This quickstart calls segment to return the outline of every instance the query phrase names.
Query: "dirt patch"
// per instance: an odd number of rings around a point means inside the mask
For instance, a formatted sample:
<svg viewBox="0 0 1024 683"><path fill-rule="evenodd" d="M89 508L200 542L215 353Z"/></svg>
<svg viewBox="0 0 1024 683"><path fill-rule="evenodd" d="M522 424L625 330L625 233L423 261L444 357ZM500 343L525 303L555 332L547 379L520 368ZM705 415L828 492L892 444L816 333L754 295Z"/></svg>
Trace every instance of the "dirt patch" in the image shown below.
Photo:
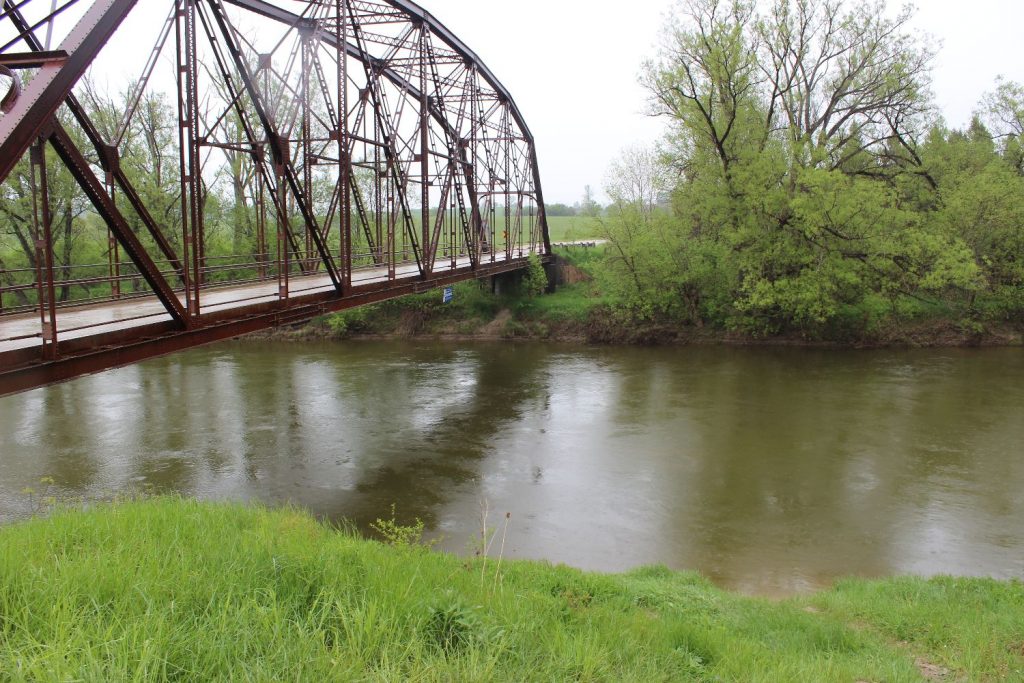
<svg viewBox="0 0 1024 683"><path fill-rule="evenodd" d="M317 321L312 321L307 323L293 326L286 326L254 332L239 338L244 341L294 341L298 342L311 341L324 341L338 338L338 334L325 324Z"/></svg>
<svg viewBox="0 0 1024 683"><path fill-rule="evenodd" d="M946 681L950 675L950 670L946 668L929 662L920 657L915 660L915 665L926 680L931 681Z"/></svg>
<svg viewBox="0 0 1024 683"><path fill-rule="evenodd" d="M558 267L558 273L557 277L560 284L571 285L593 280L585 271L575 266L565 263L560 263Z"/></svg>
<svg viewBox="0 0 1024 683"><path fill-rule="evenodd" d="M500 338L507 324L512 318L512 312L508 309L502 309L493 320L477 330L476 335L480 337L494 339Z"/></svg>
<svg viewBox="0 0 1024 683"><path fill-rule="evenodd" d="M424 329L427 318L423 311L415 309L407 309L402 311L395 332L398 336L405 337L410 337L416 335Z"/></svg>
<svg viewBox="0 0 1024 683"><path fill-rule="evenodd" d="M858 346L945 347L1013 346L1022 344L1022 331L1008 324L993 323L975 327L946 320L931 320L900 324L891 324L857 342Z"/></svg>

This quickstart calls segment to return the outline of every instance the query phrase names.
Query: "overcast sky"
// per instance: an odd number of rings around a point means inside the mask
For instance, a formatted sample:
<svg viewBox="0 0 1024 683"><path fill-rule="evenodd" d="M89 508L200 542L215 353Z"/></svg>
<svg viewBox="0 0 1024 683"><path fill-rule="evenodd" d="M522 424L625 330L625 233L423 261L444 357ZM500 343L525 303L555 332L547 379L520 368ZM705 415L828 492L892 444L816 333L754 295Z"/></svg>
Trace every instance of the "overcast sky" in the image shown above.
<svg viewBox="0 0 1024 683"><path fill-rule="evenodd" d="M476 52L511 92L535 136L546 201L572 204L580 199L587 184L600 196L608 165L626 147L659 139L664 122L646 115L647 95L637 82L643 60L654 56L665 19L678 0L627 0L619 4L589 0L417 0ZM1024 50L1021 33L1024 22L1024 0L919 0L913 29L942 43L934 70L935 99L950 126L965 127L982 94L994 88L997 75L1024 83ZM146 38L136 59L125 59L124 53L110 55L109 71L126 70L126 77L136 77L164 15L152 15L153 4L141 1L122 29ZM902 3L889 0L893 14Z"/></svg>
<svg viewBox="0 0 1024 683"><path fill-rule="evenodd" d="M418 0L420 4L451 29L482 58L514 96L536 138L546 201L573 203L581 198L585 184L599 191L608 165L621 149L637 143L658 139L663 124L645 115L646 95L636 83L642 60L653 55L664 17L675 5L674 0L631 0L615 3L586 0ZM993 88L997 74L1024 83L1024 50L1021 33L1024 22L1024 0L920 0L913 27L943 43L934 70L935 99L950 126L965 126L982 94ZM889 1L893 10L901 3Z"/></svg>

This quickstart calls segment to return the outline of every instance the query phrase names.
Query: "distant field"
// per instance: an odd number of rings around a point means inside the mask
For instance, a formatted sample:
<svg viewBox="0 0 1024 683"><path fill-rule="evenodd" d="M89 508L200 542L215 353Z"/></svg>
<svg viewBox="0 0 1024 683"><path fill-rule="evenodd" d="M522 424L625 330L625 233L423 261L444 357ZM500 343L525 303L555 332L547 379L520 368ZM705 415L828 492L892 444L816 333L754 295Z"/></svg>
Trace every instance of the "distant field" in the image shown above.
<svg viewBox="0 0 1024 683"><path fill-rule="evenodd" d="M558 216L554 217L548 216L548 223L551 242L560 242L601 237L600 226L594 218L579 216Z"/></svg>
<svg viewBox="0 0 1024 683"><path fill-rule="evenodd" d="M549 216L548 220L551 242L560 242L600 238L601 234L600 224L594 218L583 216ZM412 215L414 227L418 231L420 224L420 214L417 210ZM500 245L502 242L501 235L502 229L498 227L496 233L496 239ZM499 214L497 218L499 227L504 219ZM361 239L361 235L357 235L357 239ZM524 218L524 223L530 219ZM528 230L528 227L524 226L524 230Z"/></svg>

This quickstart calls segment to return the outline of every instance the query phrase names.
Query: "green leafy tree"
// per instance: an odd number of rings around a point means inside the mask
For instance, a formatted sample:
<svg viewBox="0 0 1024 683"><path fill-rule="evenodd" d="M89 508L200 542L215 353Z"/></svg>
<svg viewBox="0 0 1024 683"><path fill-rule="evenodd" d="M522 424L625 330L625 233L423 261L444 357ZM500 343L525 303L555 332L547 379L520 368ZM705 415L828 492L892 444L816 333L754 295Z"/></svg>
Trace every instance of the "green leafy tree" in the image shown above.
<svg viewBox="0 0 1024 683"><path fill-rule="evenodd" d="M1005 159L1016 169L1018 173L1024 175L1024 85L1000 78L994 91L984 95L979 114L992 130L994 134L994 139L998 141Z"/></svg>
<svg viewBox="0 0 1024 683"><path fill-rule="evenodd" d="M979 263L964 236L928 214L941 206L934 171L923 157L919 140L930 123L929 69L933 53L908 31L909 9L891 17L882 1L859 4L818 0L777 0L765 6L738 0L686 0L667 33L660 57L647 65L643 81L652 95L652 111L671 121L667 162L677 175L672 215L658 215L649 199L637 202L638 192L614 192L630 185L620 166L636 167L627 155L614 173L618 183L608 190L614 201L607 229L609 287L633 313L644 317L667 315L696 322L707 320L766 333L794 330L816 333L887 301L973 294L981 285Z"/></svg>
<svg viewBox="0 0 1024 683"><path fill-rule="evenodd" d="M531 253L528 257L527 262L527 268L523 283L524 289L529 297L541 296L548 288L548 277L539 256L535 253Z"/></svg>

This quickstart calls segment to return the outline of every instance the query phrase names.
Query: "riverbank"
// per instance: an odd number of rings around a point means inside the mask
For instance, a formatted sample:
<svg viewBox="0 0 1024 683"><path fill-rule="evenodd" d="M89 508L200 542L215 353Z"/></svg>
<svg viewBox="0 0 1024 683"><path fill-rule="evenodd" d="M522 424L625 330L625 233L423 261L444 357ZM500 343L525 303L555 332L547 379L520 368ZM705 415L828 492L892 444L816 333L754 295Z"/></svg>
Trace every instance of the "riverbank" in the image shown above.
<svg viewBox="0 0 1024 683"><path fill-rule="evenodd" d="M564 567L499 558L500 530L488 556L467 560L401 542L411 527L383 527L397 547L369 541L327 527L297 511L159 498L63 512L0 529L0 671L13 680L317 680L902 681L1019 680L1024 674L1024 587L1021 583L971 579L845 581L818 595L778 602L742 597L719 590L698 576L655 567L618 575L589 574Z"/></svg>
<svg viewBox="0 0 1024 683"><path fill-rule="evenodd" d="M817 348L866 348L1006 347L1024 345L1024 322L991 321L966 323L937 315L885 320L867 330L838 332L826 336L800 333L757 335L744 331L666 321L639 320L623 314L590 281L580 279L541 296L531 297L515 291L501 295L491 292L484 283L470 282L457 285L452 303L444 304L440 292L428 292L323 317L298 327L277 329L251 336L252 338L301 341L358 338L408 339L413 338L471 341L526 340L613 345L716 345L799 346Z"/></svg>

